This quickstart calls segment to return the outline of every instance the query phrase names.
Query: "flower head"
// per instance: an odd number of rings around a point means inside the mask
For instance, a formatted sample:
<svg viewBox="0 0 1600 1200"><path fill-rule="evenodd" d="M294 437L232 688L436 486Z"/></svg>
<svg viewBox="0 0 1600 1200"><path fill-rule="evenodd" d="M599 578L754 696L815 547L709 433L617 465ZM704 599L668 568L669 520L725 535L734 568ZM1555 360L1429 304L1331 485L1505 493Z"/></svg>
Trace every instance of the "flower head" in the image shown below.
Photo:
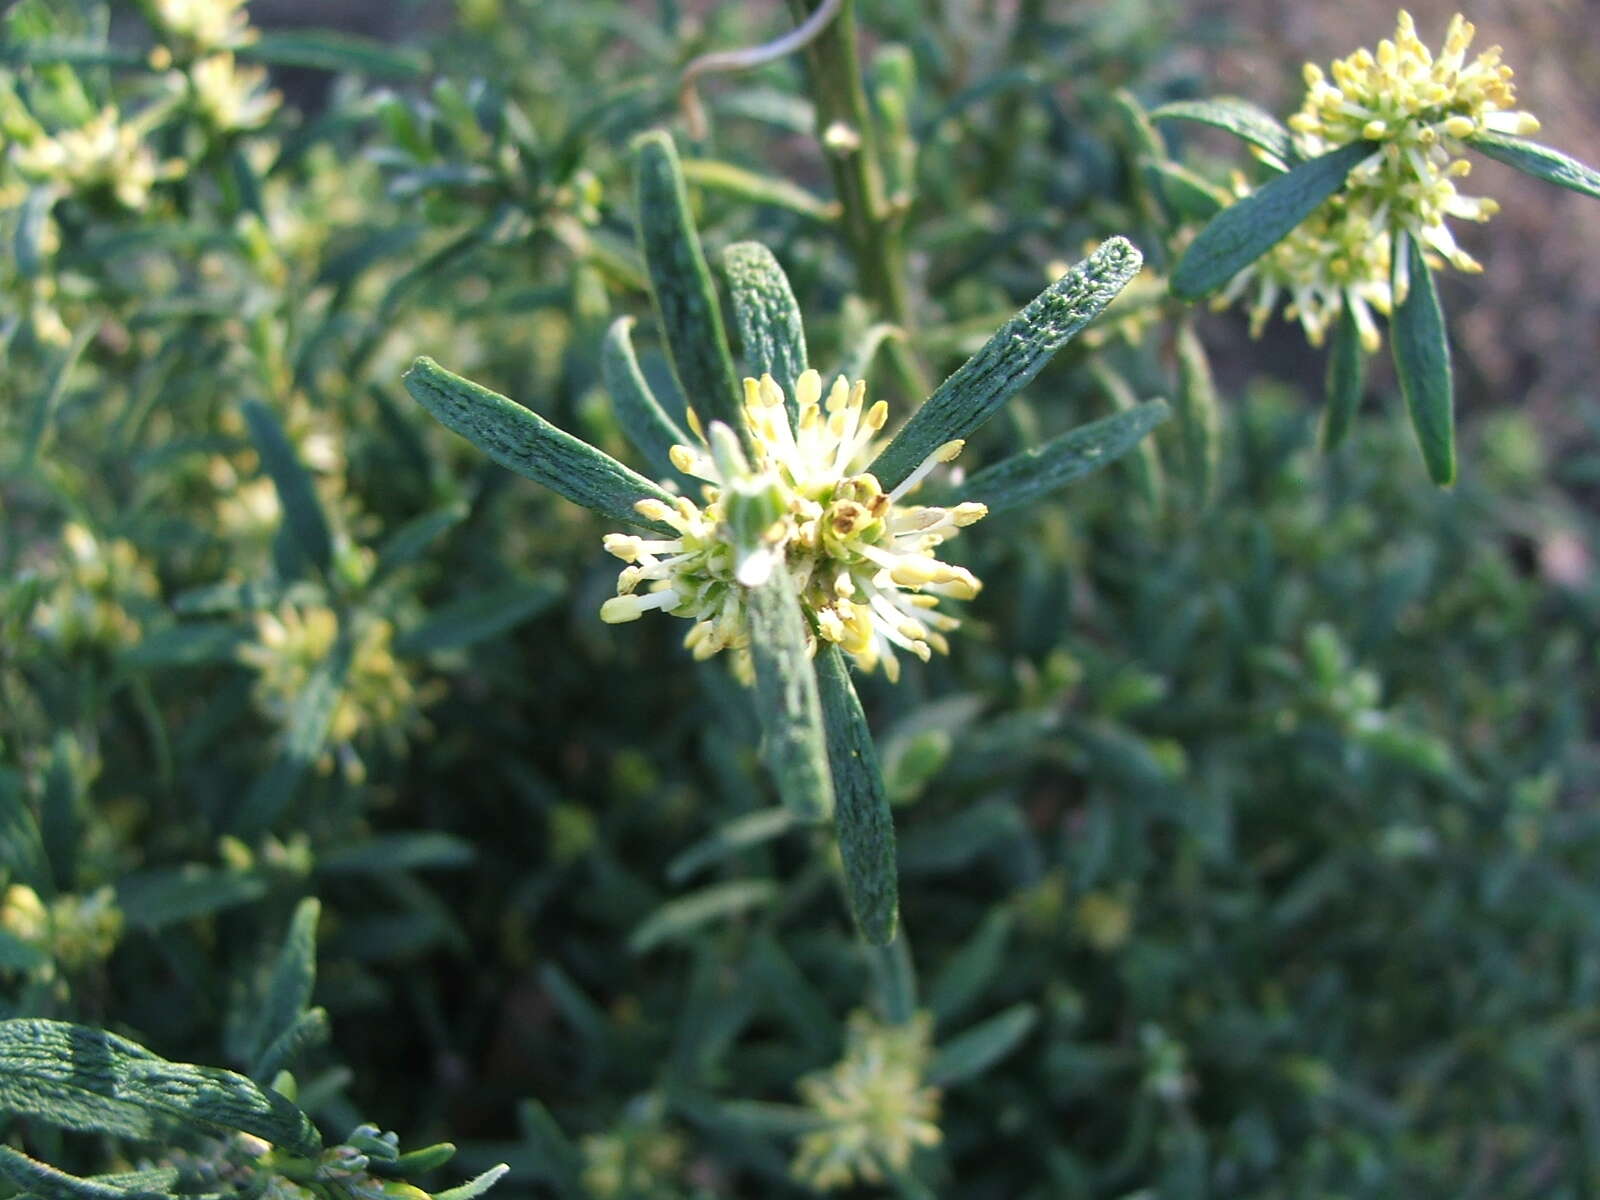
<svg viewBox="0 0 1600 1200"><path fill-rule="evenodd" d="M63 130L52 136L43 133L12 145L12 162L22 176L38 182L53 182L74 193L105 189L125 208L142 209L154 184L182 173L184 167L180 161L161 163L144 141L144 121L123 122L116 108L108 106L80 127Z"/></svg>
<svg viewBox="0 0 1600 1200"><path fill-rule="evenodd" d="M897 649L925 659L948 648L944 634L958 625L956 618L934 611L941 596L969 600L982 586L966 569L940 562L932 552L945 540L986 514L983 504L966 503L947 508L903 503L903 498L937 466L958 456L962 441L945 443L892 491L864 469L874 439L887 423L887 404L865 405L865 384L838 378L824 399L819 373L807 370L797 381L794 425L782 391L770 376L746 380L743 407L750 457L730 429L715 422L706 432L691 411L689 421L701 444L673 446L672 461L681 472L703 480L702 502L641 500L635 508L644 518L670 526L674 537L607 536L606 549L629 565L619 574L618 595L602 606L601 619L617 624L657 609L695 621L684 642L701 659L749 644L745 591L786 570L810 619L815 636L837 644L866 671L881 663L891 680L898 679Z"/></svg>
<svg viewBox="0 0 1600 1200"><path fill-rule="evenodd" d="M152 20L164 34L181 40L202 51L233 47L253 41L258 34L250 25L245 6L246 0L148 0L147 6Z"/></svg>
<svg viewBox="0 0 1600 1200"><path fill-rule="evenodd" d="M859 1177L863 1182L881 1182L888 1171L904 1171L916 1146L934 1146L942 1139L938 1125L940 1090L923 1084L923 1075L930 1053L931 1018L926 1012L901 1025L881 1025L864 1013L856 1013L848 1026L846 1056L831 1068L803 1077L796 1086L804 1103L831 1124L803 1137L791 1169L794 1175L817 1189L848 1187Z"/></svg>
<svg viewBox="0 0 1600 1200"><path fill-rule="evenodd" d="M1484 222L1499 209L1492 199L1461 196L1453 182L1469 173L1470 165L1461 155L1464 140L1485 130L1526 136L1538 130L1538 121L1530 114L1516 110L1511 68L1500 63L1500 47L1491 47L1469 62L1465 57L1476 28L1459 14L1450 21L1441 53L1436 58L1418 37L1410 13L1400 12L1394 39L1380 41L1376 53L1363 49L1332 64L1327 75L1313 63L1305 67L1307 93L1301 110L1289 118L1300 153L1309 158L1360 140L1378 143L1378 149L1350 172L1345 194L1353 205L1367 210L1374 225L1410 235L1458 269L1477 272L1481 266L1457 245L1445 222L1449 216Z"/></svg>

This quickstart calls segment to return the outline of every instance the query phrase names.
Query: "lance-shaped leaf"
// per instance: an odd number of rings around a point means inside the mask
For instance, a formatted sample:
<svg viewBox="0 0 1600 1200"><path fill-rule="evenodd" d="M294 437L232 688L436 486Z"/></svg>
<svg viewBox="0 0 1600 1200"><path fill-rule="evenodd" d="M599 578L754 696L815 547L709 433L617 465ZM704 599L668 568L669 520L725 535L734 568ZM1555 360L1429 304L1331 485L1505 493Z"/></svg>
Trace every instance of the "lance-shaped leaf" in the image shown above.
<svg viewBox="0 0 1600 1200"><path fill-rule="evenodd" d="M374 582L419 559L434 541L465 518L468 511L466 504L453 503L416 517L404 523L384 540L378 551L378 557L373 576Z"/></svg>
<svg viewBox="0 0 1600 1200"><path fill-rule="evenodd" d="M332 543L328 523L311 478L274 414L264 405L256 401L245 401L242 409L263 468L272 480L285 516L286 532L298 554L320 571L327 570L332 556Z"/></svg>
<svg viewBox="0 0 1600 1200"><path fill-rule="evenodd" d="M972 476L960 487L961 499L984 503L992 513L1021 507L1112 462L1135 447L1146 434L1172 414L1166 402L1158 399L1146 402L1066 432L1037 447L1019 453Z"/></svg>
<svg viewBox="0 0 1600 1200"><path fill-rule="evenodd" d="M404 656L463 649L507 632L548 609L565 592L564 581L553 572L543 572L530 578L519 578L483 591L473 591L429 614L426 619L397 638L394 649Z"/></svg>
<svg viewBox="0 0 1600 1200"><path fill-rule="evenodd" d="M1003 403L1034 378L1056 352L1102 310L1138 272L1143 262L1139 251L1123 237L1107 239L1088 259L1073 267L994 334L985 345L950 376L916 412L869 468L886 490L896 487L943 444L969 435L990 418Z"/></svg>
<svg viewBox="0 0 1600 1200"><path fill-rule="evenodd" d="M681 163L685 178L697 187L730 195L750 205L764 205L786 209L812 220L826 223L838 217L839 205L826 201L788 180L756 172L732 163L706 159L690 159Z"/></svg>
<svg viewBox="0 0 1600 1200"><path fill-rule="evenodd" d="M1447 333L1434 281L1415 238L1405 237L1409 283L1406 298L1394 311L1391 333L1392 353L1398 377L1421 452L1432 480L1443 487L1454 482L1456 471L1454 440L1453 384Z"/></svg>
<svg viewBox="0 0 1600 1200"><path fill-rule="evenodd" d="M1228 193L1197 173L1179 164L1159 160L1141 159L1140 164L1150 185L1168 205L1179 221L1197 223L1208 221L1228 206L1232 198Z"/></svg>
<svg viewBox="0 0 1600 1200"><path fill-rule="evenodd" d="M1128 460L1127 470L1138 493L1151 511L1159 509L1164 492L1165 478L1160 452L1155 439L1142 439L1138 445L1136 454ZM1131 411L1140 403L1131 385L1117 372L1099 358L1089 364L1090 371L1096 382L1105 392L1119 412Z"/></svg>
<svg viewBox="0 0 1600 1200"><path fill-rule="evenodd" d="M316 977L316 929L320 914L320 903L315 897L306 897L297 906L248 1037L248 1057L259 1058L269 1045L293 1026L304 1014L309 1004Z"/></svg>
<svg viewBox="0 0 1600 1200"><path fill-rule="evenodd" d="M1323 421L1321 441L1324 452L1331 452L1343 442L1358 410L1364 392L1367 356L1361 343L1360 329L1347 302L1342 308L1340 320L1335 328L1328 358L1326 380L1326 408Z"/></svg>
<svg viewBox="0 0 1600 1200"><path fill-rule="evenodd" d="M1157 108L1150 115L1152 120L1186 120L1206 124L1229 132L1272 155L1282 163L1293 163L1297 157L1289 130L1270 113L1249 101L1235 97L1219 97L1210 99L1172 102Z"/></svg>
<svg viewBox="0 0 1600 1200"><path fill-rule="evenodd" d="M729 286L747 371L754 377L770 374L783 391L792 426L798 415L794 381L809 367L801 315L787 277L769 249L760 243L743 242L731 245L722 254L722 264Z"/></svg>
<svg viewBox="0 0 1600 1200"><path fill-rule="evenodd" d="M1171 291L1180 298L1197 299L1213 292L1271 248L1342 186L1350 169L1375 150L1374 144L1363 141L1344 146L1295 167L1230 205L1200 231L1177 266L1170 281Z"/></svg>
<svg viewBox="0 0 1600 1200"><path fill-rule="evenodd" d="M329 655L313 670L302 693L296 698L279 757L256 781L235 812L231 824L232 832L244 838L268 829L292 801L307 770L322 754L344 687L353 653L353 640L348 630L342 630Z"/></svg>
<svg viewBox="0 0 1600 1200"><path fill-rule="evenodd" d="M1491 132L1482 132L1468 139L1468 144L1485 155L1541 180L1596 198L1600 200L1600 172L1550 147L1519 137Z"/></svg>
<svg viewBox="0 0 1600 1200"><path fill-rule="evenodd" d="M353 72L375 77L407 79L425 75L429 69L428 57L416 49L398 47L355 35L319 30L268 32L239 48L240 59L278 66L288 66L339 72Z"/></svg>
<svg viewBox="0 0 1600 1200"><path fill-rule="evenodd" d="M815 660L834 787L836 825L850 908L861 934L870 945L886 947L895 937L898 915L898 888L894 827L889 802L866 719L838 646L828 645L818 650Z"/></svg>
<svg viewBox="0 0 1600 1200"><path fill-rule="evenodd" d="M714 885L662 905L630 934L627 945L633 953L642 954L665 942L687 938L710 922L768 904L778 896L778 886L770 880L735 880Z"/></svg>
<svg viewBox="0 0 1600 1200"><path fill-rule="evenodd" d="M252 1078L261 1081L273 1080L281 1070L290 1069L299 1058L309 1051L326 1044L331 1038L331 1026L326 1009L316 1007L304 1012L276 1037L269 1042L251 1063L249 1073Z"/></svg>
<svg viewBox="0 0 1600 1200"><path fill-rule="evenodd" d="M0 1177L10 1181L24 1196L40 1200L170 1200L164 1192L122 1187L74 1176L31 1158L7 1146L0 1145Z"/></svg>
<svg viewBox="0 0 1600 1200"><path fill-rule="evenodd" d="M778 568L764 583L749 589L750 647L754 664L759 717L763 731L763 753L781 800L797 818L810 824L825 821L833 814L834 798L815 671L807 649L805 620L788 571Z"/></svg>
<svg viewBox="0 0 1600 1200"><path fill-rule="evenodd" d="M321 1140L309 1118L283 1096L231 1071L165 1061L139 1045L102 1030L57 1021L23 1018L0 1022L0 1108L69 1129L147 1139L156 1136L164 1120L172 1120L208 1133L247 1132L302 1156L319 1153Z"/></svg>
<svg viewBox="0 0 1600 1200"><path fill-rule="evenodd" d="M927 1082L936 1086L947 1086L976 1076L1013 1051L1036 1024L1038 1013L1034 1005L1025 1003L1016 1005L978 1024L940 1047L928 1067Z"/></svg>
<svg viewBox="0 0 1600 1200"><path fill-rule="evenodd" d="M742 399L715 290L689 208L681 167L670 134L657 130L638 139L635 161L636 200L639 240L674 372L685 395L704 421L721 420L743 434Z"/></svg>
<svg viewBox="0 0 1600 1200"><path fill-rule="evenodd" d="M410 394L445 426L467 439L500 465L540 483L568 499L620 523L670 533L666 528L644 520L634 509L635 502L648 497L672 503L673 498L656 485L590 445L562 431L528 409L492 391L445 370L428 357L418 358L402 380Z"/></svg>
<svg viewBox="0 0 1600 1200"><path fill-rule="evenodd" d="M602 343L601 356L602 377L621 427L631 443L660 474L675 471L669 458L672 445L692 445L693 441L661 405L642 370L633 347L631 335L634 318L624 315L611 325Z"/></svg>
<svg viewBox="0 0 1600 1200"><path fill-rule="evenodd" d="M1202 502L1209 498L1214 484L1220 448L1220 418L1214 382L1207 354L1192 321L1184 320L1177 327L1175 343L1178 371L1177 407L1179 432L1183 450L1185 469L1194 498Z"/></svg>

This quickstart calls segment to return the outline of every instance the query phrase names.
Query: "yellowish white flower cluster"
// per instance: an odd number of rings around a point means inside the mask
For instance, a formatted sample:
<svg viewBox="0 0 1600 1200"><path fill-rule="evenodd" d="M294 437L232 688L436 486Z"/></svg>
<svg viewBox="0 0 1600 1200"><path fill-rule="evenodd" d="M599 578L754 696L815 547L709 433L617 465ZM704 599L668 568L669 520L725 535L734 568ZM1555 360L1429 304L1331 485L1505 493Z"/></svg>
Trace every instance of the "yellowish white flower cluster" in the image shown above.
<svg viewBox="0 0 1600 1200"><path fill-rule="evenodd" d="M70 192L107 191L129 210L143 208L155 183L184 173L182 161L159 161L145 141L146 121L123 121L116 107L107 106L83 125L49 135L35 125L28 136L11 142L10 161L22 177L36 183L53 183Z"/></svg>
<svg viewBox="0 0 1600 1200"><path fill-rule="evenodd" d="M1482 268L1456 241L1447 219L1487 220L1499 209L1495 200L1461 195L1455 184L1471 171L1463 140L1483 131L1528 135L1539 129L1537 119L1516 109L1511 68L1501 63L1499 46L1466 59L1476 28L1458 13L1448 25L1443 49L1436 57L1418 37L1411 14L1400 11L1394 38L1332 63L1327 73L1312 63L1303 69L1307 88L1302 108L1288 119L1297 152L1307 160L1360 141L1376 143L1374 151L1350 171L1343 189L1267 254L1236 277L1217 302L1226 305L1253 287L1252 323L1257 332L1280 298L1287 298L1286 316L1299 319L1312 343L1317 345L1347 304L1369 352L1381 341L1372 312L1386 313L1404 297L1408 282L1402 236L1414 238L1426 253L1469 273Z"/></svg>
<svg viewBox="0 0 1600 1200"><path fill-rule="evenodd" d="M826 1127L802 1136L791 1169L796 1178L819 1190L849 1187L858 1179L868 1183L882 1182L887 1174L905 1171L915 1149L939 1144L940 1090L922 1083L930 1053L931 1017L923 1012L902 1025L884 1025L858 1011L849 1023L845 1058L830 1068L804 1077L796 1086L805 1105L830 1122Z"/></svg>
<svg viewBox="0 0 1600 1200"><path fill-rule="evenodd" d="M141 638L141 611L153 606L159 594L159 583L152 568L132 543L124 539L101 540L78 523L69 523L61 530L62 553L56 561L52 586L34 610L32 621L35 632L64 649L98 649L113 651L133 644Z"/></svg>
<svg viewBox="0 0 1600 1200"><path fill-rule="evenodd" d="M648 498L635 505L640 515L673 528L673 538L609 534L605 549L629 564L619 575L618 594L601 608L603 621L628 622L654 608L695 621L684 642L699 659L748 645L747 589L764 583L776 569L789 573L815 637L837 644L865 671L882 664L889 679L898 680L897 649L927 661L933 651L948 652L944 634L959 625L955 618L935 611L939 598L971 599L982 585L966 569L940 562L932 553L943 541L987 514L983 504L965 503L948 508L907 504L902 499L938 465L953 460L963 447L960 440L945 443L896 488L886 491L864 467L871 459L872 443L887 422L887 404L865 405L865 385L837 378L824 400L819 373L807 370L796 382L797 420L792 429L782 391L770 376L746 380L743 413L755 462L749 463L730 430L714 422L708 437L691 411L690 422L701 446L674 446L671 459L681 472L705 481L702 505L681 496L674 505Z"/></svg>
<svg viewBox="0 0 1600 1200"><path fill-rule="evenodd" d="M178 39L203 52L236 47L254 40L258 34L250 25L245 8L246 0L147 0L147 10L152 21L163 34Z"/></svg>
<svg viewBox="0 0 1600 1200"><path fill-rule="evenodd" d="M123 928L122 912L116 907L114 890L108 885L84 895L64 893L45 903L34 889L24 884L13 884L0 895L0 931L41 952L50 960L37 970L41 978L53 978L58 971L71 975L110 957Z"/></svg>
<svg viewBox="0 0 1600 1200"><path fill-rule="evenodd" d="M266 68L258 66L239 67L231 51L219 51L198 59L189 67L188 76L195 110L213 131L220 133L243 132L261 127L277 109L281 100L280 93L266 89Z"/></svg>

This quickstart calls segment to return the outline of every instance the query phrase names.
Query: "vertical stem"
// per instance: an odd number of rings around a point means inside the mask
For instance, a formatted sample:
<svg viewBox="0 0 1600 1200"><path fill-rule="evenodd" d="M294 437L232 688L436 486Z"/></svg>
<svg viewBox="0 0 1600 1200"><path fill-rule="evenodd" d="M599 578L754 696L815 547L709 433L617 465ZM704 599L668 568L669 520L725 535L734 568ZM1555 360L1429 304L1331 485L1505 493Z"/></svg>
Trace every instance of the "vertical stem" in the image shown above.
<svg viewBox="0 0 1600 1200"><path fill-rule="evenodd" d="M907 288L901 214L888 201L879 154L876 122L868 101L860 66L854 0L843 0L839 14L805 50L807 82L816 108L817 134L825 149L842 211L843 230L863 291L887 319L911 332L912 309ZM921 368L902 341L888 346L890 360L904 387L918 398L927 395L928 384ZM788 0L796 20L803 20L815 6L812 0Z"/></svg>

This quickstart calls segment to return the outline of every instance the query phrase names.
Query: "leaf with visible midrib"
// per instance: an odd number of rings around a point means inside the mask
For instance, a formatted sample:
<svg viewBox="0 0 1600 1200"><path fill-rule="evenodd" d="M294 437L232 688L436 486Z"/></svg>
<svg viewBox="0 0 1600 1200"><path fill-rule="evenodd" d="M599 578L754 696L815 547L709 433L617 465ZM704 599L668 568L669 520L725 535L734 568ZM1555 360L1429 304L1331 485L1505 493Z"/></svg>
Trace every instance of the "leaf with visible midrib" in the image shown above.
<svg viewBox="0 0 1600 1200"><path fill-rule="evenodd" d="M1418 442L1431 479L1442 487L1454 482L1456 471L1454 440L1453 385L1447 333L1433 278L1415 238L1405 237L1409 264L1409 290L1406 300L1396 308L1392 323L1392 351L1397 373Z"/></svg>
<svg viewBox="0 0 1600 1200"><path fill-rule="evenodd" d="M1483 131L1468 140L1468 144L1485 155L1541 180L1595 198L1600 198L1600 172L1550 147L1520 137Z"/></svg>
<svg viewBox="0 0 1600 1200"><path fill-rule="evenodd" d="M1375 144L1362 141L1345 146L1294 167L1231 205L1205 226L1190 245L1170 279L1172 293L1182 299L1198 299L1223 286L1228 280L1261 256L1342 187L1350 170L1376 150Z"/></svg>

